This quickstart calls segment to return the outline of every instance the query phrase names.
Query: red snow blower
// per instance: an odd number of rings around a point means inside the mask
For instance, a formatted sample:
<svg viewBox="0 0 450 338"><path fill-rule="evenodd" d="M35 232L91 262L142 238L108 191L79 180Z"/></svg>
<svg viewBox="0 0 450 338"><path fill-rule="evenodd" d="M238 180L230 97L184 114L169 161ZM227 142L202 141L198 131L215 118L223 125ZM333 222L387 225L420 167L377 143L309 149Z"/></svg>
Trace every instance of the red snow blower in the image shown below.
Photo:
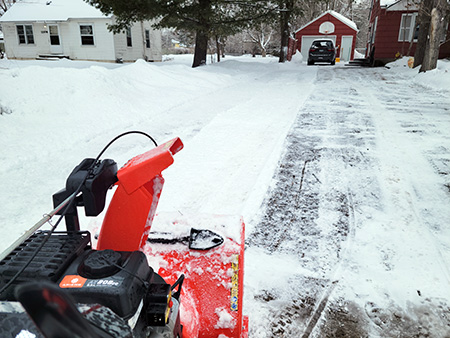
<svg viewBox="0 0 450 338"><path fill-rule="evenodd" d="M248 338L248 318L243 315L244 225L241 218L221 216L208 217L202 214L192 217L177 215L157 215L154 222L165 231L151 232L151 226L164 182L161 172L173 163L173 156L184 147L178 137L130 160L119 171L115 162L109 159L99 160L102 153L95 159L84 159L69 175L65 188L53 195L55 209L18 241L0 257L0 337L48 337L116 338L127 337L179 338ZM115 191L98 232L98 242L90 231L80 230L77 208L83 206L86 216L98 216L105 208L107 191L114 186ZM36 230L56 213L65 219L66 231L55 231L61 219L49 230Z"/></svg>

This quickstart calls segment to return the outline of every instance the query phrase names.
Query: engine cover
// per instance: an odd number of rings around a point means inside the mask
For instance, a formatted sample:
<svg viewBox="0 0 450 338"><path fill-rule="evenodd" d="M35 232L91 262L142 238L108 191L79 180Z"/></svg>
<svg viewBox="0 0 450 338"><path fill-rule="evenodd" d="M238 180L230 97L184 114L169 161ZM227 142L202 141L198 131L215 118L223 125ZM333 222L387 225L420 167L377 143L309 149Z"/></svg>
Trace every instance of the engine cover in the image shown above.
<svg viewBox="0 0 450 338"><path fill-rule="evenodd" d="M58 282L58 285L72 295L76 302L85 304L96 303L103 305L109 308L122 318L127 319L133 316L138 308L148 288L148 283L152 281L154 275L153 270L148 264L145 256L141 251L127 252L121 252L110 250L100 250L102 251L89 250L75 260L68 268L62 277Z"/></svg>

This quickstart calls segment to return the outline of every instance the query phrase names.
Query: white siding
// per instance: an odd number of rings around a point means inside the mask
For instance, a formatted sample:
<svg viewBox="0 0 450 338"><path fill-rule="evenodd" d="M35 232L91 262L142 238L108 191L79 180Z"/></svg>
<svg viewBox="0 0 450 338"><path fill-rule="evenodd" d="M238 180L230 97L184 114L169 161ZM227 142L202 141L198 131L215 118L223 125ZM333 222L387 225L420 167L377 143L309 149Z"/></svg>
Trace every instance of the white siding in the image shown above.
<svg viewBox="0 0 450 338"><path fill-rule="evenodd" d="M162 61L162 43L161 30L156 30L151 27L152 22L147 21L143 23L144 35L143 35L145 40L145 29L148 29L150 31L150 35L151 47L146 49L146 55L148 60L151 61Z"/></svg>
<svg viewBox="0 0 450 338"><path fill-rule="evenodd" d="M34 44L19 44L18 35L16 29L16 23L3 23L2 26L4 37L5 50L6 54L9 58L28 59L34 59L38 54L38 44L41 43L42 37L40 36L40 32L38 32L39 26L28 22L21 22L17 24L32 25L33 27Z"/></svg>
<svg viewBox="0 0 450 338"><path fill-rule="evenodd" d="M107 30L107 24L111 22L109 19L91 19L87 20L75 19L71 19L65 27L61 27L61 38L63 40L63 50L65 55L69 55L71 59L78 60L112 61L115 61L114 52L114 47L113 34ZM80 30L80 25L93 25L94 45L82 45Z"/></svg>
<svg viewBox="0 0 450 338"><path fill-rule="evenodd" d="M116 59L121 59L125 62L134 61L138 59L145 59L149 61L162 61L161 42L161 30L154 30L151 26L151 22L146 21L144 22L135 24L131 27L132 47L127 47L127 40L125 31L114 35L115 55ZM150 31L150 48L146 48L145 33L146 28Z"/></svg>
<svg viewBox="0 0 450 338"><path fill-rule="evenodd" d="M22 22L13 23L11 22L2 22L5 44L5 50L8 57L12 59L33 59L43 54L51 54L50 45L50 41L47 24L58 24L62 54L74 60L88 60L113 62L120 57L125 61L133 61L144 58L149 61L162 61L161 46L161 31L152 29L150 22L138 23L132 27L132 47L127 47L126 40L126 35L122 33L115 35L107 29L107 25L113 22L108 18L93 18L89 19L71 19L67 21L40 23ZM33 25L34 44L19 44L16 28L16 24ZM82 45L80 30L80 25L93 25L94 45ZM150 32L150 48L146 48L145 41L145 31L147 28Z"/></svg>

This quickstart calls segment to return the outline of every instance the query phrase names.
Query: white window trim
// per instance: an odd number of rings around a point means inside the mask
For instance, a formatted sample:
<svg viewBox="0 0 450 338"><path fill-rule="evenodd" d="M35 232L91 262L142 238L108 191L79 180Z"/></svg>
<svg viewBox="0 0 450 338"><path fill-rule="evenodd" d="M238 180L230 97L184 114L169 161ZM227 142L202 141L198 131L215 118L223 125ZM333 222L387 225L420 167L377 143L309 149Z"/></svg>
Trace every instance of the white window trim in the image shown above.
<svg viewBox="0 0 450 338"><path fill-rule="evenodd" d="M440 44L444 43L446 40L446 39L448 32L449 27L449 23L447 22L444 26L444 32L442 38L440 40Z"/></svg>
<svg viewBox="0 0 450 338"><path fill-rule="evenodd" d="M377 16L374 21L374 23L372 27L373 28L373 32L371 42L373 45L375 42L377 27L378 20L378 16Z"/></svg>
<svg viewBox="0 0 450 338"><path fill-rule="evenodd" d="M34 28L32 24L16 24L16 36L18 40L18 44L21 45L35 45L35 40L34 31L33 27ZM17 31L17 27L19 26L22 26L24 31L25 43L20 43L19 35ZM33 39L33 43L31 43L28 41L28 37L26 31L26 26L31 26Z"/></svg>
<svg viewBox="0 0 450 338"><path fill-rule="evenodd" d="M145 37L145 43L146 49L150 49L151 47L151 36L150 31L149 29L145 29L144 31ZM147 33L148 35L148 40L147 37ZM147 43L148 41L148 45Z"/></svg>
<svg viewBox="0 0 450 338"><path fill-rule="evenodd" d="M398 38L398 42L411 42L412 39L414 35L416 24L416 20L418 13L405 13L403 14L402 15L399 29ZM411 17L411 21L409 27L404 27L404 21L406 17ZM405 29L409 28L409 32L408 36L404 37L404 34L403 29L407 28ZM417 41L416 39L413 41Z"/></svg>
<svg viewBox="0 0 450 338"><path fill-rule="evenodd" d="M86 47L95 46L96 44L95 33L94 28L94 24L92 23L79 23L80 41L81 46ZM92 34L81 34L81 26L91 26L92 30ZM92 36L93 40L93 44L83 44L82 40L82 36Z"/></svg>
<svg viewBox="0 0 450 338"><path fill-rule="evenodd" d="M132 48L133 46L132 32L131 27L127 27L125 31L126 39L127 48ZM128 43L129 42L131 43Z"/></svg>

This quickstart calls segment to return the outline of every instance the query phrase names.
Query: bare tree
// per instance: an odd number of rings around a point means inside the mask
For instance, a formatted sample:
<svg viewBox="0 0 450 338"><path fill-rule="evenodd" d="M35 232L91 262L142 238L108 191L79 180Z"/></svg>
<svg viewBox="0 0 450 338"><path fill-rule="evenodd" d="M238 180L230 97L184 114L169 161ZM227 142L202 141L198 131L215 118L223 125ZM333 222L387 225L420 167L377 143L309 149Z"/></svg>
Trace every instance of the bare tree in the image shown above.
<svg viewBox="0 0 450 338"><path fill-rule="evenodd" d="M352 21L354 21L358 28L358 31L356 41L356 48L365 48L367 43L369 24L368 18L370 13L370 9L371 3L369 0L364 0L359 2L354 6L353 10Z"/></svg>
<svg viewBox="0 0 450 338"><path fill-rule="evenodd" d="M4 14L16 1L17 0L0 0L0 16Z"/></svg>
<svg viewBox="0 0 450 338"><path fill-rule="evenodd" d="M267 53L267 47L270 42L274 32L273 28L266 24L262 24L258 27L248 31L247 32L252 42L253 42L258 45L258 46L261 50L262 57L266 57Z"/></svg>

